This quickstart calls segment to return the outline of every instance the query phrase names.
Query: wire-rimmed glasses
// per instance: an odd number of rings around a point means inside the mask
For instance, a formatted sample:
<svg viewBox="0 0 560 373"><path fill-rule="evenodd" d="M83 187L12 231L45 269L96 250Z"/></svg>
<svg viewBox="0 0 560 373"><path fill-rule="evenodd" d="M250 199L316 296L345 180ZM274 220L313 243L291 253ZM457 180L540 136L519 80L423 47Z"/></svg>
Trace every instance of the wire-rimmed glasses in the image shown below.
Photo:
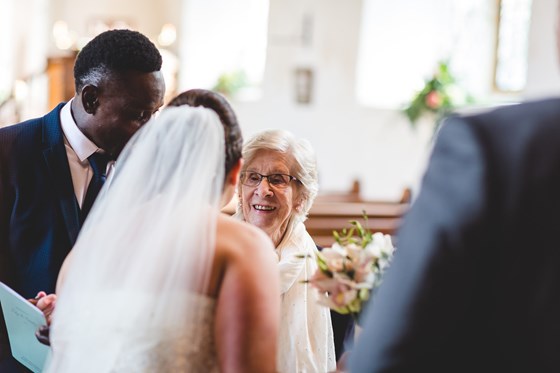
<svg viewBox="0 0 560 373"><path fill-rule="evenodd" d="M298 179L293 176L286 174L277 173L273 174L265 175L255 172L242 172L240 176L240 180L243 185L251 187L258 187L264 178L266 178L270 186L280 189L284 189L288 187L291 181Z"/></svg>

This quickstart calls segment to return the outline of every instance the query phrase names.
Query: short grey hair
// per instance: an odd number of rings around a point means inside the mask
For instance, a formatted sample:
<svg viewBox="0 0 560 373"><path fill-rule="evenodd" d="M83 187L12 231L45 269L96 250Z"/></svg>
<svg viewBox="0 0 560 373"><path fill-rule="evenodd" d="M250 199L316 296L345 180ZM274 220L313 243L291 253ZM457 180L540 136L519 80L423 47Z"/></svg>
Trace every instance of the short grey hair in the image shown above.
<svg viewBox="0 0 560 373"><path fill-rule="evenodd" d="M291 170L292 176L296 177L300 183L298 190L298 198L301 202L301 210L295 212L295 219L291 219L291 223L304 222L318 192L318 178L317 165L315 153L309 141L302 138L296 138L291 132L283 130L266 130L256 134L247 141L243 147L242 155L244 160L244 164L242 171L246 171L246 166L252 162L259 150L269 150L292 156L295 161L295 169Z"/></svg>

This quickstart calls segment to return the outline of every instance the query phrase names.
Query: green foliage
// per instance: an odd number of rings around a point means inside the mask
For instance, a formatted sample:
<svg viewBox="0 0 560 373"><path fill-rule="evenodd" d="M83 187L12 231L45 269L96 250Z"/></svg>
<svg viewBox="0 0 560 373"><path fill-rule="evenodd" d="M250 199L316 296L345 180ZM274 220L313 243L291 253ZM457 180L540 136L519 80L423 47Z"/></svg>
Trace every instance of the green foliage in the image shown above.
<svg viewBox="0 0 560 373"><path fill-rule="evenodd" d="M241 70L237 70L229 73L224 73L219 76L217 81L212 90L219 92L225 95L230 97L234 97L237 92L248 85L248 79L245 71Z"/></svg>
<svg viewBox="0 0 560 373"><path fill-rule="evenodd" d="M355 220L349 221L349 222L352 227L348 231L345 227L341 233L333 230L333 236L335 240L339 245L344 246L351 244L355 244L363 248L365 248L369 243L373 241L373 234L368 228L364 228L360 222ZM367 227L368 217L366 211L362 211L364 221ZM357 237L354 235L357 231Z"/></svg>
<svg viewBox="0 0 560 373"><path fill-rule="evenodd" d="M453 90L457 91L456 80L450 71L447 62L443 61L438 63L438 68L432 77L426 80L423 88L415 94L408 106L403 111L413 126L418 119L427 113L431 113L435 115L437 122L452 111L459 103L460 98L454 97Z"/></svg>

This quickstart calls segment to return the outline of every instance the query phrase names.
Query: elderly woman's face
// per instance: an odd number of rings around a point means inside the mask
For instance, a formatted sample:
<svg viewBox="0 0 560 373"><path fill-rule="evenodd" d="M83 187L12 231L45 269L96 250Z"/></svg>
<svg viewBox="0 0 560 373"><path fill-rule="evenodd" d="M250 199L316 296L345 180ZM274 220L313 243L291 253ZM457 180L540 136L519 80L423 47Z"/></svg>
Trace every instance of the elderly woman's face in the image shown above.
<svg viewBox="0 0 560 373"><path fill-rule="evenodd" d="M258 186L248 186L240 183L240 197L242 205L242 210L246 221L264 230L277 246L285 233L290 216L294 213L297 207L298 191L295 179L291 181L284 187L277 187L271 184L267 178L263 178ZM292 156L270 150L259 150L255 155L252 161L244 166L244 172L248 173L253 172L263 175L282 174L291 175L291 171L295 162Z"/></svg>

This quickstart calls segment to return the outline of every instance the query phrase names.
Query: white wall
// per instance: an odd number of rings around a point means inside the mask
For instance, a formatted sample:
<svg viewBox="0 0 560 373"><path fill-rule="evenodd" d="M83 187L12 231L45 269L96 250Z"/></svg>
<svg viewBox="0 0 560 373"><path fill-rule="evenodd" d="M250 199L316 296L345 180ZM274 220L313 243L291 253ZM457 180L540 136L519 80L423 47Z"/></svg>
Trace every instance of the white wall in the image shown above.
<svg viewBox="0 0 560 373"><path fill-rule="evenodd" d="M403 115L396 110L376 109L358 105L355 96L355 74L362 6L362 0L270 0L268 47L262 98L254 102L233 102L246 137L266 128L284 128L309 139L317 151L322 191L349 190L353 178L361 179L364 196L374 199L397 199L405 186L417 187L430 151L431 125L428 119L413 130ZM93 2L82 0L50 0L51 21L64 20L77 32L85 34L90 20L96 18L131 20L139 30L154 39L164 23L172 22L182 28L179 16L188 0L166 0L159 2L148 0L100 0ZM529 50L528 81L525 97L531 98L558 93L560 84L554 37L556 0L534 0ZM312 102L308 105L296 104L293 74L296 67L311 67L315 74ZM313 14L307 25L312 30L302 37L303 14Z"/></svg>
<svg viewBox="0 0 560 373"><path fill-rule="evenodd" d="M26 118L36 116L42 113L47 101L45 93L47 86L46 81L42 75L46 67L46 59L48 48L48 37L47 33L49 18L49 5L48 0L3 0L0 18L0 44L3 50L0 60L0 102L9 97L15 97L0 114L0 126L16 121L19 117ZM20 82L16 91L16 81ZM25 80L27 84L20 84Z"/></svg>
<svg viewBox="0 0 560 373"><path fill-rule="evenodd" d="M362 189L365 196L374 199L398 199L404 187L415 186L424 166L424 161L429 149L429 139L431 135L431 127L429 123L421 123L415 131L398 112L367 109L352 105L322 106L315 111L283 105L270 103L240 104L236 102L235 106L246 138L259 130L267 128L283 128L310 140L316 151L319 165L320 185L322 191L349 190L353 179L358 178L362 183Z"/></svg>
<svg viewBox="0 0 560 373"><path fill-rule="evenodd" d="M365 197L375 199L397 199L404 187L409 186L416 192L424 171L431 147L432 125L427 118L413 130L404 116L398 110L384 110L359 106L356 102L354 85L362 0L308 0L304 2L293 0L271 0L269 41L263 100L251 103L235 103L246 137L261 129L278 127L287 129L310 140L317 152L322 190L348 190L354 177L361 180ZM554 29L557 0L534 0L533 5L533 18L530 33L527 90L521 96L495 97L496 101L514 101L556 94L560 88L560 77L556 55ZM313 67L316 73L313 102L306 107L294 103L293 69L301 64ZM306 10L315 14L312 49L303 47L299 41L302 15ZM480 73L486 79L490 79L486 65L482 63ZM470 113L489 109L485 107L465 110ZM488 35L487 39L493 41L494 35Z"/></svg>
<svg viewBox="0 0 560 373"><path fill-rule="evenodd" d="M415 187L423 170L429 147L429 141L432 131L430 123L420 123L417 129L412 129L406 118L397 111L367 108L357 104L355 92L356 63L362 5L362 0L323 0L302 2L297 0L270 0L269 42L262 100L255 102L234 102L246 137L264 128L284 128L310 140L317 153L320 176L320 186L323 191L348 190L354 177L361 181L364 196L373 199L398 199L406 186ZM311 67L315 74L311 105L302 105L295 102L294 71L298 67ZM310 46L305 46L301 39L301 32L303 16L305 12L313 14L313 30Z"/></svg>

